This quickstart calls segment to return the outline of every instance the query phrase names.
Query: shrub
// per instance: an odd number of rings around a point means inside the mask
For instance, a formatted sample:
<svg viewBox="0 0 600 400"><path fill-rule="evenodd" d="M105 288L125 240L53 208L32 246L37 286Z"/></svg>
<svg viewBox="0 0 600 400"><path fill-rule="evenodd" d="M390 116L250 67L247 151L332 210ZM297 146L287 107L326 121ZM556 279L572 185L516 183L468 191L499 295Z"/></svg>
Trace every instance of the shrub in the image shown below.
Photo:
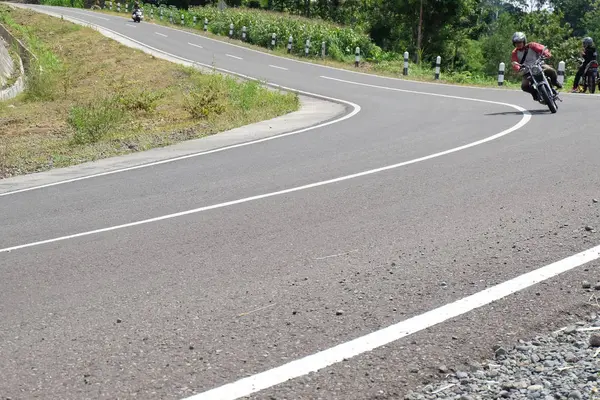
<svg viewBox="0 0 600 400"><path fill-rule="evenodd" d="M110 132L115 130L123 123L126 118L126 113L115 98L104 98L79 106L75 106L70 109L67 121L74 132L72 140L73 144L84 144L97 142L107 136Z"/></svg>
<svg viewBox="0 0 600 400"><path fill-rule="evenodd" d="M207 75L204 80L196 76L193 86L185 96L184 106L186 110L194 119L204 119L214 115L218 115L222 113L226 110L228 103L228 92L225 80L221 75Z"/></svg>

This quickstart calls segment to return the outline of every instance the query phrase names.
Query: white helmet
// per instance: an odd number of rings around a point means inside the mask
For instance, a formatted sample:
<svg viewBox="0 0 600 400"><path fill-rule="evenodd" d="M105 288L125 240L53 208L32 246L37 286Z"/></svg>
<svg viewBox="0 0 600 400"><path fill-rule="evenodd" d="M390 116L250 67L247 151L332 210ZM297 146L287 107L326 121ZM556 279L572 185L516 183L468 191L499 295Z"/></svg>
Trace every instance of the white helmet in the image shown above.
<svg viewBox="0 0 600 400"><path fill-rule="evenodd" d="M527 43L526 36L523 32L515 32L512 37L512 41L513 45L516 45L517 42L523 42L523 44L525 44Z"/></svg>

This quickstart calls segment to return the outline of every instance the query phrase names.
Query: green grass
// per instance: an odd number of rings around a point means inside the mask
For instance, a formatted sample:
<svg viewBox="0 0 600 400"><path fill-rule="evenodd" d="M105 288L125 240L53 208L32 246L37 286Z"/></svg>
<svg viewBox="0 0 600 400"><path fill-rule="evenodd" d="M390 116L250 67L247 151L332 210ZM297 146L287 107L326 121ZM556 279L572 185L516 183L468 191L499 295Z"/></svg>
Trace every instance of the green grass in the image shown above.
<svg viewBox="0 0 600 400"><path fill-rule="evenodd" d="M23 94L7 102L0 102L0 178L55 168L172 144L185 140L202 137L237 127L286 114L299 109L300 103L297 94L272 90L255 81L241 81L219 74L205 73L150 56L139 50L126 47L93 30L32 11L0 5L0 19L37 57L27 72L27 87ZM189 100L202 97L206 110L198 113L195 104Z"/></svg>

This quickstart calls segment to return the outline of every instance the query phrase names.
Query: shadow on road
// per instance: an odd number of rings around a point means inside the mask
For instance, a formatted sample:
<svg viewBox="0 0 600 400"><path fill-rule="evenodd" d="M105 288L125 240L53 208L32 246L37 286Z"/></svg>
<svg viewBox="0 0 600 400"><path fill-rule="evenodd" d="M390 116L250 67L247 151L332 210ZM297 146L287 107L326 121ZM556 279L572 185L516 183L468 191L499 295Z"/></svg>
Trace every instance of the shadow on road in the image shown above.
<svg viewBox="0 0 600 400"><path fill-rule="evenodd" d="M505 112L491 113L485 114L486 116L501 115L522 115L522 111L507 111ZM530 114L535 115L550 113L551 112L547 109L540 109L536 110L527 110Z"/></svg>

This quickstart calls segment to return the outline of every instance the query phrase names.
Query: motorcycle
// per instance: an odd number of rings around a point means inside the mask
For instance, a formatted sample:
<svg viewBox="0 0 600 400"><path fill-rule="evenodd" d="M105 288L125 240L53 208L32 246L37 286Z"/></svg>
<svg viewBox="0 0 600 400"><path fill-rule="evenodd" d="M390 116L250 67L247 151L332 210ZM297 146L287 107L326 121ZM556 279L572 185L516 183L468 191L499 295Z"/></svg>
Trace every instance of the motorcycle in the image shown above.
<svg viewBox="0 0 600 400"><path fill-rule="evenodd" d="M132 13L132 18L134 22L141 22L143 19L143 12L141 8L138 9L133 11L135 12Z"/></svg>
<svg viewBox="0 0 600 400"><path fill-rule="evenodd" d="M597 60L591 60L586 66L583 74L578 83L579 92L584 93L589 89L590 93L593 94L595 93L596 85L598 85L600 91L600 80L598 70L599 65ZM583 59L579 58L580 62L583 62Z"/></svg>
<svg viewBox="0 0 600 400"><path fill-rule="evenodd" d="M551 86L545 74L542 67L547 57L541 56L531 65L518 64L525 70L524 75L529 81L531 86L537 91L540 105L541 104L547 105L551 113L556 113L558 109L557 100L562 102L557 91ZM546 50L545 46L542 53Z"/></svg>

